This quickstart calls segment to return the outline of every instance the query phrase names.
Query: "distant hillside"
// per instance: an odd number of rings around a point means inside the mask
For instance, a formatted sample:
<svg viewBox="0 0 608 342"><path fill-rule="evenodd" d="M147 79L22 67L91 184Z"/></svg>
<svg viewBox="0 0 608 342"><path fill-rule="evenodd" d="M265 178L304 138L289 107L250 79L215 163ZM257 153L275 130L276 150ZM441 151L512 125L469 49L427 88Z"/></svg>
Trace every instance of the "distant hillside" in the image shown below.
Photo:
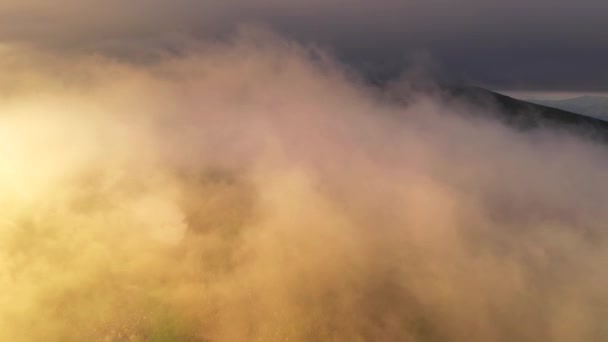
<svg viewBox="0 0 608 342"><path fill-rule="evenodd" d="M469 86L443 86L444 92L449 98L464 101L485 108L492 107L499 110L490 112L496 113L498 119L512 126L522 129L551 128L565 131L588 138L608 142L608 122L595 118L560 109L519 100L481 88Z"/></svg>
<svg viewBox="0 0 608 342"><path fill-rule="evenodd" d="M557 100L549 100L529 99L528 101L532 103L548 106L584 115L606 120L608 119L608 97L594 96L583 96L574 98Z"/></svg>

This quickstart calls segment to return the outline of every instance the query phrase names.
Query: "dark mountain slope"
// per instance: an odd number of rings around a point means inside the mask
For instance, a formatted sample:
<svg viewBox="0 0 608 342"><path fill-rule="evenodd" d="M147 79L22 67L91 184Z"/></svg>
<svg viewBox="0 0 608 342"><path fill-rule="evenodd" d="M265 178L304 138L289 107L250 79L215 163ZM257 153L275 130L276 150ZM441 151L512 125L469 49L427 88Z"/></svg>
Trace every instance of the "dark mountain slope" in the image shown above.
<svg viewBox="0 0 608 342"><path fill-rule="evenodd" d="M498 119L514 127L527 130L531 129L546 128L555 129L597 140L608 142L608 122L598 119L574 113L559 109L536 104L516 99L481 88L469 86L443 86L443 91L449 100L472 104L482 109L495 109L488 111L480 111L495 113Z"/></svg>
<svg viewBox="0 0 608 342"><path fill-rule="evenodd" d="M608 119L608 97L594 96L583 96L574 98L555 100L545 100L529 99L525 101L537 104L560 109L580 114L605 120Z"/></svg>

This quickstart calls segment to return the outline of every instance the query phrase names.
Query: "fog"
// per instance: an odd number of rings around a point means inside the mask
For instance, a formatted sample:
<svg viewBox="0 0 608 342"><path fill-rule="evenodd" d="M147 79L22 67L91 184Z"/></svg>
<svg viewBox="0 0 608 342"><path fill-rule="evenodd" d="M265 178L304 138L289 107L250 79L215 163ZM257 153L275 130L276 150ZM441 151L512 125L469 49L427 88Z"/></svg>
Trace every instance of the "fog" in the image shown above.
<svg viewBox="0 0 608 342"><path fill-rule="evenodd" d="M489 119L467 115L474 111L489 114L495 109L453 104L437 91L409 92L408 101L396 101L384 91L365 84L357 74L318 48L298 44L267 32L247 29L223 42L193 44L177 57L169 55L141 64L98 55L65 54L6 44L0 51L0 156L0 341L563 341L599 341L607 338L608 195L606 147L551 131L518 132Z"/></svg>

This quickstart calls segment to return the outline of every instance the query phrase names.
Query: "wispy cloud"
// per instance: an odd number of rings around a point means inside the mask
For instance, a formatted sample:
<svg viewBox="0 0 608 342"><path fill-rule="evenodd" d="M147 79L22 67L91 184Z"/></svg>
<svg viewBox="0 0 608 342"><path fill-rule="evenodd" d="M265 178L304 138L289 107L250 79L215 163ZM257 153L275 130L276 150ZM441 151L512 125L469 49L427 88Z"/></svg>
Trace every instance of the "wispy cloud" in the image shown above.
<svg viewBox="0 0 608 342"><path fill-rule="evenodd" d="M605 148L549 132L520 133L493 122L460 115L468 109L448 106L434 94L416 94L406 106L390 101L321 52L264 32L247 32L227 43L218 42L189 47L183 55L164 57L142 64L99 56L70 55L7 47L0 62L3 69L0 104L0 340L14 341L151 340L155 338L224 341L340 340L461 341L597 341L607 338L606 322L607 200Z"/></svg>

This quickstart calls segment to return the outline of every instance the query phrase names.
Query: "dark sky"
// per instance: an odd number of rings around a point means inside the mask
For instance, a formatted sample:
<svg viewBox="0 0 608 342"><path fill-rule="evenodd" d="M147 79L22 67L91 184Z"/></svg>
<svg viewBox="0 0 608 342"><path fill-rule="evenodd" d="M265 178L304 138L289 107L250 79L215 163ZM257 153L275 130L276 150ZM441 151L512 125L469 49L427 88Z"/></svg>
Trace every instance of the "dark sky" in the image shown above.
<svg viewBox="0 0 608 342"><path fill-rule="evenodd" d="M323 45L345 60L368 72L392 74L412 64L423 64L445 78L480 84L496 89L574 91L608 91L608 2L597 0L568 1L564 0L504 1L458 0L311 0L134 0L130 1L106 0L3 0L0 4L0 41L32 44L64 50L85 48L103 51L131 51L150 48L164 48L175 36L185 34L198 37L228 31L243 23L255 23L265 25L287 37Z"/></svg>

